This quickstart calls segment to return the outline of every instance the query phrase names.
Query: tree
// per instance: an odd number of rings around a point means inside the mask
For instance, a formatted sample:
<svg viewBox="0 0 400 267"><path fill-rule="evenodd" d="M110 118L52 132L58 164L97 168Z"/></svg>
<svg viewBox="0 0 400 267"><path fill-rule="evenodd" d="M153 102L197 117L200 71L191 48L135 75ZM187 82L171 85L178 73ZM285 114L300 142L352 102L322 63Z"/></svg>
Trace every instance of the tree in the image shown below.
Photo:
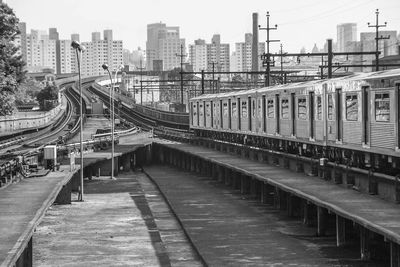
<svg viewBox="0 0 400 267"><path fill-rule="evenodd" d="M58 90L56 86L52 85L49 85L39 92L37 96L37 100L39 103L41 109L44 110L49 110L53 108L57 103L58 95Z"/></svg>
<svg viewBox="0 0 400 267"><path fill-rule="evenodd" d="M18 19L15 15L12 9L3 3L0 3L0 114L11 114L15 109L15 99L14 94L18 89L18 85L25 79L25 73L23 69L25 64L22 60L22 56L18 54L19 48L15 44L15 38L20 32L18 28Z"/></svg>

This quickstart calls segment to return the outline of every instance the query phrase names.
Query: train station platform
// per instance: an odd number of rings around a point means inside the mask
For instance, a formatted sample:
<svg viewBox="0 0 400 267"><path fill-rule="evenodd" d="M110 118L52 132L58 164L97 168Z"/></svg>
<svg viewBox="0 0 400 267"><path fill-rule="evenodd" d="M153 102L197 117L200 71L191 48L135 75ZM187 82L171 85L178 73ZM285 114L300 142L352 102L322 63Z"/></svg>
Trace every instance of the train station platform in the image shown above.
<svg viewBox="0 0 400 267"><path fill-rule="evenodd" d="M61 166L61 171L51 172L47 176L24 179L17 183L0 190L0 266L9 266L16 262L26 249L32 246L31 241L32 235L36 227L40 220L44 215L46 211L53 203L62 189L71 179L73 175L68 166ZM32 255L27 255L28 260L32 260ZM33 252L26 251L28 254Z"/></svg>
<svg viewBox="0 0 400 267"><path fill-rule="evenodd" d="M278 197L283 191L287 197L284 201L287 207L292 208L304 200L306 204L311 203L317 207L318 231L322 233L327 216L333 214L336 218L336 234L338 246L345 242L344 219L348 220L361 226L361 256L369 257L362 253L368 253L368 241L369 233L376 233L383 236L385 242L390 242L393 261L398 262L398 244L400 244L400 209L398 205L381 199L375 196L361 193L354 190L348 189L322 179L291 171L262 162L248 159L233 154L199 146L183 143L157 144L156 152L161 162L166 162L192 171L203 172L218 176L222 181L226 178L225 182L232 183L232 177L239 177L239 187L242 192L247 191L261 195L260 197L265 199L269 194ZM272 187L272 191L268 191L267 185ZM273 200L283 203L282 199ZM259 193L254 187L260 188Z"/></svg>

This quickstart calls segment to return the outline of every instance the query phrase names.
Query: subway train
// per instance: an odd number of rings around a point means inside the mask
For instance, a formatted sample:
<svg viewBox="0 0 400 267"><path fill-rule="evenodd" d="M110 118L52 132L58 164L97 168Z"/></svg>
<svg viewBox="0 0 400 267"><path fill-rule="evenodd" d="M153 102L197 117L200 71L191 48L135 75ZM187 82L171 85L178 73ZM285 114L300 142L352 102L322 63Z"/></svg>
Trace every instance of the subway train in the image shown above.
<svg viewBox="0 0 400 267"><path fill-rule="evenodd" d="M331 161L367 169L371 168L383 170L392 174L400 169L400 127L399 123L400 103L400 69L394 69L376 72L354 74L349 76L325 80L319 80L225 93L201 95L190 100L190 127L197 136L244 144L317 158L323 158Z"/></svg>

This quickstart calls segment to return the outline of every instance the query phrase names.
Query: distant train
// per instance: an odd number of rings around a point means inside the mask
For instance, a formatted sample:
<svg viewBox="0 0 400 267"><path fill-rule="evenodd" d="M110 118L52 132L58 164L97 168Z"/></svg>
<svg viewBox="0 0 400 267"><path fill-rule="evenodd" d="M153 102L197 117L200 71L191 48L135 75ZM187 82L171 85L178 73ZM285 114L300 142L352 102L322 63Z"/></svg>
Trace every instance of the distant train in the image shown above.
<svg viewBox="0 0 400 267"><path fill-rule="evenodd" d="M274 86L270 87L219 94L208 94L190 99L190 127L200 136L240 143L246 143L254 145L312 157L328 158L330 160L364 168L389 169L393 171L400 168L400 117L400 69L389 70L370 73L362 73L340 78Z"/></svg>

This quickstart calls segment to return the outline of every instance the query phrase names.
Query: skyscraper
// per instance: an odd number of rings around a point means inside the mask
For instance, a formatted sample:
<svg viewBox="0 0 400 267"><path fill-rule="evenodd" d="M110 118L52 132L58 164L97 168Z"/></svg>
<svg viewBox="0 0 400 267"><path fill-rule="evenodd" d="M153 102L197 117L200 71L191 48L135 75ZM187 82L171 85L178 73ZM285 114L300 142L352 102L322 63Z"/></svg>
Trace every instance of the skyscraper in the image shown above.
<svg viewBox="0 0 400 267"><path fill-rule="evenodd" d="M197 41L196 39L194 44L189 45L189 61L192 66L193 66L193 70L197 72L202 70L206 70L208 65L207 62L207 46L205 40L199 39Z"/></svg>
<svg viewBox="0 0 400 267"><path fill-rule="evenodd" d="M59 34L56 28L49 28L49 39L51 40L55 40L56 44L56 73L59 74L61 73L61 54L60 47Z"/></svg>
<svg viewBox="0 0 400 267"><path fill-rule="evenodd" d="M236 43L235 45L236 53L235 52L236 60L237 64L235 69L238 71L247 71L254 70L253 62L254 58L253 55L254 51L253 46L254 48L253 41L254 39L251 33L246 33L245 36L245 42ZM260 42L262 43L258 43L256 51L259 53L256 58L257 60L257 66L256 70L261 69L262 65L261 56L265 51L265 42Z"/></svg>
<svg viewBox="0 0 400 267"><path fill-rule="evenodd" d="M26 39L27 41L26 28L26 23L24 22L20 22L18 25L19 31L20 29L19 39L19 43L21 51L22 58L24 62L27 62L27 46Z"/></svg>
<svg viewBox="0 0 400 267"><path fill-rule="evenodd" d="M345 23L337 25L337 52L348 52L349 42L352 42L357 41L357 24L355 23Z"/></svg>
<svg viewBox="0 0 400 267"><path fill-rule="evenodd" d="M214 65L214 70L219 71L229 71L230 69L230 49L229 44L225 43L221 43L221 38L219 34L214 34L213 36L210 44L207 44L207 60L208 66L207 70L212 72L213 68L213 63Z"/></svg>
<svg viewBox="0 0 400 267"><path fill-rule="evenodd" d="M162 59L163 70L170 70L177 67L180 67L180 58L176 55L181 53L180 49L182 44L184 50L182 51L185 55L185 39L180 39L179 27L169 27L165 24L160 22L161 23L148 24L147 27L146 55L147 60L146 63L148 70L153 70L154 68L153 64L155 60L158 62Z"/></svg>

